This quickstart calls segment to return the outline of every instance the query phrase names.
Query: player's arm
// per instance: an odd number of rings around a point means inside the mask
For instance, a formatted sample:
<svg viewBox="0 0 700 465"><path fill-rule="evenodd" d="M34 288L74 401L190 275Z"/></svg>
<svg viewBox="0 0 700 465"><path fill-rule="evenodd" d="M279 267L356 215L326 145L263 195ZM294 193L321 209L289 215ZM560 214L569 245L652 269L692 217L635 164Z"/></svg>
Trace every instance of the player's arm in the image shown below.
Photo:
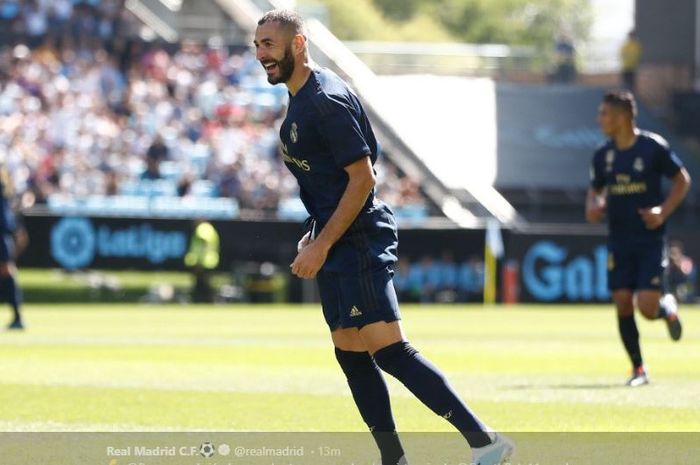
<svg viewBox="0 0 700 465"><path fill-rule="evenodd" d="M640 209L639 212L648 229L655 229L659 227L664 223L680 204L687 194L690 187L691 181L690 175L684 167L681 167L675 175L671 179L671 186L668 195L662 205L651 208L644 209Z"/></svg>
<svg viewBox="0 0 700 465"><path fill-rule="evenodd" d="M358 160L344 167L349 179L347 186L334 212L325 226L316 239L308 243L298 254L291 266L292 273L301 278L314 278L325 261L331 247L340 239L357 217L375 185L376 180L369 155Z"/></svg>
<svg viewBox="0 0 700 465"><path fill-rule="evenodd" d="M604 188L596 188L592 187L588 189L586 200L586 220L590 223L599 223L604 217L607 204L606 203L606 192Z"/></svg>
<svg viewBox="0 0 700 465"><path fill-rule="evenodd" d="M606 198L607 194L605 179L603 173L601 163L602 152L599 149L594 155L591 162L589 175L590 179L590 186L587 192L585 207L585 216L588 223L599 223L605 215L607 204Z"/></svg>

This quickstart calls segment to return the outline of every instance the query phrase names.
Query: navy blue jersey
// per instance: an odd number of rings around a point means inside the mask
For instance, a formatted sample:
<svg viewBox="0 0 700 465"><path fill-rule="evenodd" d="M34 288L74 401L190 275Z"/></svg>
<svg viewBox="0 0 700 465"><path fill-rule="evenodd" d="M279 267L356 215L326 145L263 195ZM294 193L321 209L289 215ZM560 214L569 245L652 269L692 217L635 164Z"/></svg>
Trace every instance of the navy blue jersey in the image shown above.
<svg viewBox="0 0 700 465"><path fill-rule="evenodd" d="M376 139L367 116L358 98L342 79L326 68L313 69L307 81L295 96L290 96L287 114L280 130L284 162L299 182L301 199L309 213L322 228L335 210L346 188L349 179L344 167L366 156L370 156L372 163L376 162L378 150ZM374 192L371 191L361 213L366 211L374 204Z"/></svg>
<svg viewBox="0 0 700 465"><path fill-rule="evenodd" d="M664 233L665 229L664 225L654 230L648 230L638 212L639 208L650 208L661 204L664 200L662 193L661 182L663 176L670 178L676 175L683 165L679 158L673 153L664 139L656 134L641 130L633 146L625 150L618 150L613 141L609 141L594 153L591 169L591 185L595 190L607 188L607 212L611 239L642 238L660 238Z"/></svg>

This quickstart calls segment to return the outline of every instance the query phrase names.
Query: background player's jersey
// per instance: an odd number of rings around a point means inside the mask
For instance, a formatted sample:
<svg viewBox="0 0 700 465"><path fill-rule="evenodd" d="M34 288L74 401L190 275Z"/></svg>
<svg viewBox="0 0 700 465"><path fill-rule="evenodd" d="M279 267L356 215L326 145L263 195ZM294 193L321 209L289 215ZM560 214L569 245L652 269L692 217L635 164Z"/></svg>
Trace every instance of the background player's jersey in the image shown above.
<svg viewBox="0 0 700 465"><path fill-rule="evenodd" d="M5 235L14 233L16 229L16 224L14 215L10 204L11 200L11 181L8 173L4 166L0 168L0 235Z"/></svg>
<svg viewBox="0 0 700 465"><path fill-rule="evenodd" d="M357 97L335 73L324 68L313 69L307 81L294 97L290 95L288 111L280 130L284 162L299 182L301 199L310 215L323 227L336 208L347 186L348 176L343 167L369 155L373 164L377 158L377 143L369 121ZM363 209L367 211L374 202L374 192L371 192Z"/></svg>
<svg viewBox="0 0 700 465"><path fill-rule="evenodd" d="M661 176L670 178L676 175L682 167L682 162L670 149L667 142L661 137L651 132L641 130L634 145L626 150L618 150L613 141L609 141L594 153L591 169L591 186L595 189L607 188L607 212L611 239L641 238L660 238L664 233L665 229L664 225L654 230L648 230L638 212L639 208L650 208L661 204L664 200L661 187Z"/></svg>

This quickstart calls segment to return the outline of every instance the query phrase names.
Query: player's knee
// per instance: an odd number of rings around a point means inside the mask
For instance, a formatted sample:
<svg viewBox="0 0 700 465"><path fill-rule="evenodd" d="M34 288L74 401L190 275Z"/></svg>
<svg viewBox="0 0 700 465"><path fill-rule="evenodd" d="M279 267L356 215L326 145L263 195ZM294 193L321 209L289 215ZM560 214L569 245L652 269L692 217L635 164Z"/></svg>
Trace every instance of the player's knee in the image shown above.
<svg viewBox="0 0 700 465"><path fill-rule="evenodd" d="M382 348L376 351L373 356L377 364L381 369L395 377L400 374L401 366L404 365L405 360L414 358L418 352L408 341L400 341Z"/></svg>
<svg viewBox="0 0 700 465"><path fill-rule="evenodd" d="M356 352L343 350L336 347L335 352L336 359L348 380L366 375L375 373L378 369L372 358L368 352Z"/></svg>
<svg viewBox="0 0 700 465"><path fill-rule="evenodd" d="M650 320L656 319L658 317L659 309L659 300L653 301L645 300L641 300L638 304L640 311L644 317Z"/></svg>
<svg viewBox="0 0 700 465"><path fill-rule="evenodd" d="M634 314L634 301L632 292L627 290L617 290L613 292L613 300L615 304L618 316L621 317L626 317L630 316Z"/></svg>
<svg viewBox="0 0 700 465"><path fill-rule="evenodd" d="M641 291L637 297L637 304L640 311L645 318L650 319L654 319L658 318L661 294L659 292L651 291Z"/></svg>
<svg viewBox="0 0 700 465"><path fill-rule="evenodd" d="M634 306L631 300L628 302L626 301L616 302L616 307L618 316L623 317L630 316L634 314Z"/></svg>
<svg viewBox="0 0 700 465"><path fill-rule="evenodd" d="M11 275L13 271L12 263L8 262L0 262L0 277L6 277Z"/></svg>

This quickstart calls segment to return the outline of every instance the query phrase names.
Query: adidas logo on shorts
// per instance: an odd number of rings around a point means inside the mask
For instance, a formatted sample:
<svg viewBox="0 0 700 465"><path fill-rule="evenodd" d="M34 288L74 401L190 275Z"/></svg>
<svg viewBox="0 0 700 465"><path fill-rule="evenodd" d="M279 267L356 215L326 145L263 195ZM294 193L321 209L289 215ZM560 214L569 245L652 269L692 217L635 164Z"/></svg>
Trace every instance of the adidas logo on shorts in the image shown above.
<svg viewBox="0 0 700 465"><path fill-rule="evenodd" d="M350 311L350 317L354 317L361 316L362 314L362 313L354 304Z"/></svg>

